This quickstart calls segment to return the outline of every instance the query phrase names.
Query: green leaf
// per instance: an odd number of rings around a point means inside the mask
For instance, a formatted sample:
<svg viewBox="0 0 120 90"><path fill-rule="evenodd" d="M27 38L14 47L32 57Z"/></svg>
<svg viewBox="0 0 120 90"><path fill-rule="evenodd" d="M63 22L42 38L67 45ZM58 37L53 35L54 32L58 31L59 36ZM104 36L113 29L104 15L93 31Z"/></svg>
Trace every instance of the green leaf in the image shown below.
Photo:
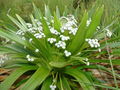
<svg viewBox="0 0 120 90"><path fill-rule="evenodd" d="M52 77L51 79L50 77L46 79L43 83L41 90L51 90L50 87L50 86L52 83Z"/></svg>
<svg viewBox="0 0 120 90"><path fill-rule="evenodd" d="M84 43L86 34L86 22L88 18L88 14L89 13L85 12L84 17L82 19L81 24L80 24L77 32L71 43L69 44L67 48L69 49L67 50L73 53L73 54L77 53L77 52L80 48L83 43Z"/></svg>
<svg viewBox="0 0 120 90"><path fill-rule="evenodd" d="M92 18L92 20L86 31L88 31L86 33L86 37L84 38L92 38L96 31L97 26L100 24L101 18L104 10L104 6L100 7L102 8L98 8ZM87 48L85 47L89 44L88 43L84 43L79 50L80 51L84 49L85 48Z"/></svg>
<svg viewBox="0 0 120 90"><path fill-rule="evenodd" d="M109 59L100 60L102 59L90 59L89 62L94 63L108 63L109 65L110 61ZM112 61L113 65L120 65L120 59L113 59Z"/></svg>
<svg viewBox="0 0 120 90"><path fill-rule="evenodd" d="M100 7L102 8L98 8L92 18L91 24L89 26L87 30L87 33L86 38L90 38L93 37L94 34L98 25L99 25L101 20L101 16L103 15L104 6Z"/></svg>
<svg viewBox="0 0 120 90"><path fill-rule="evenodd" d="M46 37L50 37L51 33L46 21L43 16L42 19L43 20L41 20L44 31L44 32L46 36Z"/></svg>
<svg viewBox="0 0 120 90"><path fill-rule="evenodd" d="M118 49L112 49L112 55L116 55L120 56L120 49L116 48Z"/></svg>
<svg viewBox="0 0 120 90"><path fill-rule="evenodd" d="M5 53L7 54L10 53L15 53L16 51L10 48L4 46L0 46L0 53L6 54Z"/></svg>
<svg viewBox="0 0 120 90"><path fill-rule="evenodd" d="M67 74L75 78L79 83L83 89L84 90L95 90L95 89L92 85L92 84L85 75L82 71L75 69L68 69L64 72Z"/></svg>
<svg viewBox="0 0 120 90"><path fill-rule="evenodd" d="M27 33L28 36L33 39L33 43L32 44L41 51L42 52L40 52L43 57L48 60L50 59L49 56L50 58L50 53L48 49L49 48L46 48L43 42L42 42L38 39L34 37L31 33Z"/></svg>
<svg viewBox="0 0 120 90"><path fill-rule="evenodd" d="M27 26L26 23L20 16L16 14L16 16L24 28L27 30Z"/></svg>
<svg viewBox="0 0 120 90"><path fill-rule="evenodd" d="M56 6L56 15L59 19L60 17L60 12L58 6Z"/></svg>
<svg viewBox="0 0 120 90"><path fill-rule="evenodd" d="M14 41L20 44L25 45L25 42L18 36L14 33L6 30L0 29L0 35L1 37L9 39Z"/></svg>
<svg viewBox="0 0 120 90"><path fill-rule="evenodd" d="M40 20L42 16L41 11L36 7L34 3L33 4L34 14L35 18Z"/></svg>
<svg viewBox="0 0 120 90"><path fill-rule="evenodd" d="M32 23L34 27L38 27L37 26L35 22L35 20L32 14L30 16Z"/></svg>
<svg viewBox="0 0 120 90"><path fill-rule="evenodd" d="M37 68L34 66L24 66L26 67L22 67L13 72L12 74L5 79L5 81L3 81L0 85L0 90L8 90L15 81L24 73L31 70L35 70Z"/></svg>
<svg viewBox="0 0 120 90"><path fill-rule="evenodd" d="M50 22L51 18L51 13L49 8L46 4L45 7L45 16Z"/></svg>
<svg viewBox="0 0 120 90"><path fill-rule="evenodd" d="M54 28L60 32L60 28L61 26L59 18L55 15L57 14L54 14Z"/></svg>
<svg viewBox="0 0 120 90"><path fill-rule="evenodd" d="M64 76L61 76L60 78L61 90L71 90L71 89L67 80Z"/></svg>
<svg viewBox="0 0 120 90"><path fill-rule="evenodd" d="M26 31L27 29L22 25L14 18L9 15L6 15L11 19L12 23L13 21L21 30Z"/></svg>
<svg viewBox="0 0 120 90"><path fill-rule="evenodd" d="M88 65L84 66L78 68L80 69L84 69L87 68L94 69L98 69L106 71L110 73L111 73L112 76L113 72L107 68L103 66L99 65L95 64L97 65L92 65L86 66ZM115 74L119 79L120 77L120 75L116 73Z"/></svg>
<svg viewBox="0 0 120 90"><path fill-rule="evenodd" d="M69 64L67 63L69 62L60 61L51 61L49 64L53 67L60 68L64 67Z"/></svg>
<svg viewBox="0 0 120 90"><path fill-rule="evenodd" d="M43 82L48 76L50 72L50 70L46 68L45 68L42 66L38 68L38 69L31 77L25 84L21 89L22 90L33 90Z"/></svg>
<svg viewBox="0 0 120 90"><path fill-rule="evenodd" d="M4 64L2 64L2 67L5 68L9 69L14 68L18 68L24 66L29 66L30 65L27 60L17 59L14 59L10 60L6 60Z"/></svg>

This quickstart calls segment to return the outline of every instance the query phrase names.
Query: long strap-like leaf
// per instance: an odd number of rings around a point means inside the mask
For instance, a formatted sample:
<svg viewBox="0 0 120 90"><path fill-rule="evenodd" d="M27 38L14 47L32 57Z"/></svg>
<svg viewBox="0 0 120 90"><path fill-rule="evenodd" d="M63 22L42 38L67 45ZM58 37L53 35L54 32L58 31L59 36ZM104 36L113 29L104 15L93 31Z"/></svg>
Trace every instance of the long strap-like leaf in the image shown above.
<svg viewBox="0 0 120 90"><path fill-rule="evenodd" d="M50 86L52 83L52 77L51 79L50 77L46 79L43 84L41 90L51 90L50 87Z"/></svg>
<svg viewBox="0 0 120 90"><path fill-rule="evenodd" d="M95 89L92 85L92 84L84 74L85 73L83 73L76 69L69 69L65 71L65 73L74 77L79 83L83 89L84 90L95 90Z"/></svg>
<svg viewBox="0 0 120 90"><path fill-rule="evenodd" d="M36 19L40 20L41 16L42 18L42 14L40 10L40 9L37 8L33 2L34 15Z"/></svg>
<svg viewBox="0 0 120 90"><path fill-rule="evenodd" d="M49 74L50 70L46 68L42 67L39 67L38 69L33 75L26 83L21 89L22 90L33 90L38 86L46 79Z"/></svg>
<svg viewBox="0 0 120 90"><path fill-rule="evenodd" d="M69 48L67 49L73 53L73 54L77 53L77 52L80 48L83 43L84 43L86 34L86 22L88 18L88 14L87 11L84 15L84 17L83 17L80 25L79 26L77 33L70 44L69 44L67 48Z"/></svg>
<svg viewBox="0 0 120 90"><path fill-rule="evenodd" d="M93 37L93 36L95 32L97 27L100 23L101 18L103 14L104 8L104 6L102 6L102 7L97 9L94 15L93 15L91 23L88 28L86 38L90 38Z"/></svg>
<svg viewBox="0 0 120 90"><path fill-rule="evenodd" d="M60 86L61 90L71 90L70 86L67 80L64 76L61 76L60 79Z"/></svg>
<svg viewBox="0 0 120 90"><path fill-rule="evenodd" d="M9 76L8 77L8 78L4 80L6 81L3 81L0 85L0 90L9 90L9 89L14 82L24 73L30 70L35 70L37 68L34 66L26 66L21 68L20 68L15 71Z"/></svg>
<svg viewBox="0 0 120 90"><path fill-rule="evenodd" d="M12 32L6 30L0 29L0 35L1 37L9 39L14 41L20 44L25 45L25 42L18 36L14 33L10 33Z"/></svg>

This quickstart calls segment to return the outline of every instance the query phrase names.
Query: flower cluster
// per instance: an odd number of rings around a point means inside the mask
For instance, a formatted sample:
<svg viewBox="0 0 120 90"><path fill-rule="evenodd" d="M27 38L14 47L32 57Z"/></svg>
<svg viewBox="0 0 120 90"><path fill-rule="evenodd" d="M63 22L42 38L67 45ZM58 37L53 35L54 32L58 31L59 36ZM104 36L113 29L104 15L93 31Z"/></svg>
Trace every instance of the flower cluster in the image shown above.
<svg viewBox="0 0 120 90"><path fill-rule="evenodd" d="M22 39L25 40L25 36L24 38L25 33L28 32L32 33L32 35L33 33L35 37L39 39L46 37L45 36L44 32L43 34L43 30L42 23L38 20L36 19L34 20L36 25L34 25L30 23L26 23L27 29L27 31L25 32L24 30L24 33L22 29L21 31L21 29L16 32L16 34L22 36ZM30 41L31 43L31 40Z"/></svg>
<svg viewBox="0 0 120 90"><path fill-rule="evenodd" d="M87 21L86 26L88 27L90 24L92 20L91 19L90 17Z"/></svg>
<svg viewBox="0 0 120 90"><path fill-rule="evenodd" d="M50 27L50 32L55 35L60 35L60 32L59 32L52 27Z"/></svg>
<svg viewBox="0 0 120 90"><path fill-rule="evenodd" d="M112 36L112 32L108 29L104 29L106 30L106 35L107 37L111 37Z"/></svg>
<svg viewBox="0 0 120 90"><path fill-rule="evenodd" d="M15 33L18 35L24 35L24 32L21 30L19 30Z"/></svg>
<svg viewBox="0 0 120 90"><path fill-rule="evenodd" d="M28 61L34 61L34 57L33 59L30 55L27 55L26 57Z"/></svg>
<svg viewBox="0 0 120 90"><path fill-rule="evenodd" d="M68 34L72 35L76 35L78 28L77 24L78 24L75 18L73 17L75 16L69 15L66 17L60 17L59 19L61 20L61 24L60 31L59 31L55 29L53 23L54 25L54 20L48 21L47 18L44 17L44 19L45 19L51 33L53 37L49 37L48 39L46 36L43 31L44 31L41 20L34 19L35 24L34 22L34 24L28 23L26 23L27 28L28 30L27 32L29 32L34 35L34 37L38 38L36 39L47 38L47 39L48 42L53 45L59 49L63 49L63 52L66 57L67 57L71 56L71 52L67 51L66 49L67 45L66 41L70 40L71 39L68 35L67 37ZM100 47L100 45L97 39L87 39L85 40L89 43L90 47L94 48L92 47L96 48ZM25 36L24 36L26 32L24 31L22 31L21 29L17 31L16 34L22 36L22 39L25 40L26 40ZM111 37L112 33L107 29L106 28L107 36L110 37ZM34 59L29 56L31 55L27 55L26 57L28 60L29 61L34 61ZM89 26L91 22L91 18L90 17L87 21L86 25L87 27ZM30 43L34 40L31 38L29 38L29 43ZM39 52L39 49L36 49L35 52ZM101 28L98 25L97 30ZM101 49L98 49L98 51L101 51ZM67 34L63 33L66 32L67 32Z"/></svg>
<svg viewBox="0 0 120 90"><path fill-rule="evenodd" d="M87 65L89 66L90 65L90 61L89 63L88 58L85 58L84 61L86 64Z"/></svg>
<svg viewBox="0 0 120 90"><path fill-rule="evenodd" d="M45 34L40 32L41 33L38 33L34 34L35 37L39 39L45 37Z"/></svg>
<svg viewBox="0 0 120 90"><path fill-rule="evenodd" d="M66 41L70 39L70 37L68 36L60 35L60 37L62 41Z"/></svg>
<svg viewBox="0 0 120 90"><path fill-rule="evenodd" d="M6 55L0 55L0 66L6 61L4 60L9 60L8 56Z"/></svg>
<svg viewBox="0 0 120 90"><path fill-rule="evenodd" d="M98 41L98 39L86 39L86 40L92 48L97 48L101 46L100 45ZM101 49L99 48L98 51L101 52Z"/></svg>
<svg viewBox="0 0 120 90"><path fill-rule="evenodd" d="M98 30L96 31L100 30L100 26L97 26L96 30Z"/></svg>
<svg viewBox="0 0 120 90"><path fill-rule="evenodd" d="M66 42L66 41L70 40L70 37L69 36L65 36L64 33L65 32L67 31L69 33L67 34L76 35L78 29L77 22L73 15L69 15L66 17L62 17L58 19L60 19L62 23L61 24L60 31L59 31L55 29L53 23L54 25L54 20L48 21L50 20L46 20L48 19L44 17L44 19L45 19L51 33L53 37L51 37L47 38L47 41L51 44L52 44L58 48L63 49L64 51L65 56L68 57L71 55L71 52L69 52L66 50L65 50L67 45ZM28 39L26 39L25 34L27 32L31 32L29 33L34 34L32 35L38 39L45 38L46 38L46 36L43 31L44 31L42 22L41 21L41 20L34 19L34 24L28 23L26 23L27 29L27 31L22 31L21 29L16 32L16 34L21 36L23 40L27 40L28 40ZM34 61L33 57L32 59L29 55L25 56L27 57L28 61ZM30 38L29 37L29 42L30 44L33 40L34 39ZM39 49L36 49L35 52L39 52ZM62 22L65 20L66 20L66 22ZM58 38L55 38L56 37Z"/></svg>
<svg viewBox="0 0 120 90"><path fill-rule="evenodd" d="M29 40L30 44L31 43L33 39L31 37Z"/></svg>
<svg viewBox="0 0 120 90"><path fill-rule="evenodd" d="M76 35L77 29L78 31L77 25L77 21L75 20L74 16L70 15L68 17L70 18L65 17L61 17L61 19L66 19L68 21L64 23L61 28L61 32L64 33L65 31L69 31L69 34Z"/></svg>
<svg viewBox="0 0 120 90"><path fill-rule="evenodd" d="M86 40L92 48L95 47L96 48L100 47L100 45L97 39L86 39Z"/></svg>
<svg viewBox="0 0 120 90"><path fill-rule="evenodd" d="M48 40L47 38L48 42L52 43L51 44L57 41L56 40L55 38L48 38Z"/></svg>
<svg viewBox="0 0 120 90"><path fill-rule="evenodd" d="M66 57L70 56L71 54L71 52L69 52L66 50L65 49L64 53Z"/></svg>
<svg viewBox="0 0 120 90"><path fill-rule="evenodd" d="M39 49L35 49L35 52L39 52Z"/></svg>
<svg viewBox="0 0 120 90"><path fill-rule="evenodd" d="M55 90L56 86L57 85L50 85L50 89L53 90Z"/></svg>
<svg viewBox="0 0 120 90"><path fill-rule="evenodd" d="M4 61L1 57L0 60L0 67L4 62Z"/></svg>
<svg viewBox="0 0 120 90"><path fill-rule="evenodd" d="M55 43L55 46L58 48L62 47L60 48L64 49L66 48L66 43L63 41L58 41L58 43Z"/></svg>

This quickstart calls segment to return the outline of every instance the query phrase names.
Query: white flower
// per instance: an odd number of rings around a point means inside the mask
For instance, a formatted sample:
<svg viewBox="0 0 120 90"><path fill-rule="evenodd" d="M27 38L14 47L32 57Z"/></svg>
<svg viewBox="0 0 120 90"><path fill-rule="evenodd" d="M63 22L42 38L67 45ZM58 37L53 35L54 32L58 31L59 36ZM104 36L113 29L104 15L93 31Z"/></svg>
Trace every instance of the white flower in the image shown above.
<svg viewBox="0 0 120 90"><path fill-rule="evenodd" d="M71 34L75 35L77 31L77 23L76 25L77 22L74 17L73 15L68 15L68 17L62 17L61 20L63 18L67 20L65 24L64 22L62 26L60 29L63 34L65 31L69 31L69 34Z"/></svg>
<svg viewBox="0 0 120 90"><path fill-rule="evenodd" d="M29 40L30 44L31 43L33 39L31 37Z"/></svg>
<svg viewBox="0 0 120 90"><path fill-rule="evenodd" d="M106 29L106 34L109 38L110 37L112 36L112 32L108 29Z"/></svg>
<svg viewBox="0 0 120 90"><path fill-rule="evenodd" d="M48 23L47 21L47 25L50 25L49 21Z"/></svg>
<svg viewBox="0 0 120 90"><path fill-rule="evenodd" d="M27 55L26 57L28 61L34 61L34 58L31 58L30 55Z"/></svg>
<svg viewBox="0 0 120 90"><path fill-rule="evenodd" d="M27 55L26 58L29 58L30 56L31 55Z"/></svg>
<svg viewBox="0 0 120 90"><path fill-rule="evenodd" d="M36 32L35 28L29 28L28 31L32 33L35 33Z"/></svg>
<svg viewBox="0 0 120 90"><path fill-rule="evenodd" d="M85 58L83 59L85 64L89 66L90 64L89 60L88 62L89 59L87 58Z"/></svg>
<svg viewBox="0 0 120 90"><path fill-rule="evenodd" d="M55 43L55 46L58 48L62 47L60 48L64 49L66 48L66 43L62 41L57 42L59 43Z"/></svg>
<svg viewBox="0 0 120 90"><path fill-rule="evenodd" d="M26 23L27 27L30 28L32 27L32 24L30 23Z"/></svg>
<svg viewBox="0 0 120 90"><path fill-rule="evenodd" d="M28 58L28 61L34 61L34 59L32 58Z"/></svg>
<svg viewBox="0 0 120 90"><path fill-rule="evenodd" d="M0 67L4 62L4 61L1 57L0 60Z"/></svg>
<svg viewBox="0 0 120 90"><path fill-rule="evenodd" d="M50 89L53 90L55 90L56 86L57 85L50 85Z"/></svg>
<svg viewBox="0 0 120 90"><path fill-rule="evenodd" d="M37 21L37 25L39 26L43 24L39 21Z"/></svg>
<svg viewBox="0 0 120 90"><path fill-rule="evenodd" d="M87 21L86 26L88 27L89 26L91 22L91 18L90 17Z"/></svg>
<svg viewBox="0 0 120 90"><path fill-rule="evenodd" d="M37 28L39 32L42 32L43 30L42 26L40 26Z"/></svg>
<svg viewBox="0 0 120 90"><path fill-rule="evenodd" d="M24 46L24 49L26 49L26 46Z"/></svg>
<svg viewBox="0 0 120 90"><path fill-rule="evenodd" d="M87 62L88 60L88 58L83 59Z"/></svg>
<svg viewBox="0 0 120 90"><path fill-rule="evenodd" d="M46 17L42 17L46 20L48 19Z"/></svg>
<svg viewBox="0 0 120 90"><path fill-rule="evenodd" d="M69 34L71 34L76 35L78 28L72 28L69 32Z"/></svg>
<svg viewBox="0 0 120 90"><path fill-rule="evenodd" d="M42 33L38 33L34 34L35 37L39 39L45 37L45 34L41 32Z"/></svg>
<svg viewBox="0 0 120 90"><path fill-rule="evenodd" d="M54 38L50 38L46 39L52 44L52 43L56 42L56 39Z"/></svg>
<svg viewBox="0 0 120 90"><path fill-rule="evenodd" d="M64 53L66 57L69 57L71 54L71 52L69 52L66 50L65 49Z"/></svg>
<svg viewBox="0 0 120 90"><path fill-rule="evenodd" d="M22 37L22 40L26 40L25 37Z"/></svg>
<svg viewBox="0 0 120 90"><path fill-rule="evenodd" d="M55 29L50 27L50 31L52 34L59 35L60 33L56 30Z"/></svg>
<svg viewBox="0 0 120 90"><path fill-rule="evenodd" d="M77 22L74 16L72 15L67 15L67 16L70 21L74 21L76 24Z"/></svg>
<svg viewBox="0 0 120 90"><path fill-rule="evenodd" d="M100 30L100 25L99 27L98 25L96 30Z"/></svg>
<svg viewBox="0 0 120 90"><path fill-rule="evenodd" d="M34 19L35 23L36 22L40 21L38 19Z"/></svg>
<svg viewBox="0 0 120 90"><path fill-rule="evenodd" d="M24 35L24 32L21 30L19 30L15 33L18 35Z"/></svg>
<svg viewBox="0 0 120 90"><path fill-rule="evenodd" d="M101 49L99 47L98 51L101 52Z"/></svg>
<svg viewBox="0 0 120 90"><path fill-rule="evenodd" d="M54 23L54 20L51 20L51 23Z"/></svg>
<svg viewBox="0 0 120 90"><path fill-rule="evenodd" d="M82 52L78 52L77 55L80 55L81 53Z"/></svg>
<svg viewBox="0 0 120 90"><path fill-rule="evenodd" d="M86 65L89 66L90 64L90 62L86 62Z"/></svg>
<svg viewBox="0 0 120 90"><path fill-rule="evenodd" d="M39 52L39 49L35 49L35 52Z"/></svg>
<svg viewBox="0 0 120 90"><path fill-rule="evenodd" d="M100 47L100 45L97 39L86 39L87 43L88 42L91 47L96 47L94 48Z"/></svg>
<svg viewBox="0 0 120 90"><path fill-rule="evenodd" d="M60 37L62 41L66 41L70 39L70 37L68 36L60 35Z"/></svg>

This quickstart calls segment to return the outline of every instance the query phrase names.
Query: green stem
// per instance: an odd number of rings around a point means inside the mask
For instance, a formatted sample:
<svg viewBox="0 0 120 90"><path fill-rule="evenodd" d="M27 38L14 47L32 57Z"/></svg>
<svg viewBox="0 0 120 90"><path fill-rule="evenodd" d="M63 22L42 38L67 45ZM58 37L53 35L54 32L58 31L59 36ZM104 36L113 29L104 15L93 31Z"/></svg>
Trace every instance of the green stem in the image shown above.
<svg viewBox="0 0 120 90"><path fill-rule="evenodd" d="M116 77L113 65L111 57L109 50L109 47L108 46L106 47L109 58L108 59L110 60L110 64L112 71L113 76L116 88L118 88L117 80ZM108 45L107 38L105 34L105 41L106 45ZM105 33L105 32L104 31L104 33Z"/></svg>

